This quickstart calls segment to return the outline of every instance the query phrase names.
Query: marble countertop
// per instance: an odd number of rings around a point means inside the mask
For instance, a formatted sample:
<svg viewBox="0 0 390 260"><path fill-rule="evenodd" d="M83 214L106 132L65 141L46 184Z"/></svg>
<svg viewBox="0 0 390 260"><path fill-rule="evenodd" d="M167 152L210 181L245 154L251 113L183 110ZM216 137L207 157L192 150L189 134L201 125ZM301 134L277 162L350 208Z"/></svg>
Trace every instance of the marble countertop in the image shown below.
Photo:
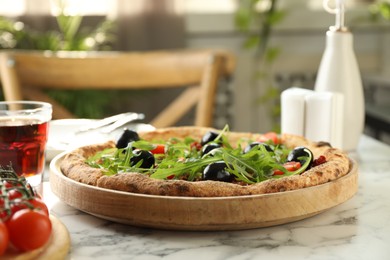
<svg viewBox="0 0 390 260"><path fill-rule="evenodd" d="M69 231L71 238L71 249L66 259L137 259L141 260L166 259L229 259L233 260L252 259L390 259L390 147L371 138L363 136L356 153L350 155L359 163L359 189L356 195L346 202L316 216L303 220L279 226L240 231L198 232L167 231L141 228L115 223L89 215L71 207L60 201L51 191L48 181L43 183L43 197L50 209L51 214L59 218L65 225Z"/></svg>

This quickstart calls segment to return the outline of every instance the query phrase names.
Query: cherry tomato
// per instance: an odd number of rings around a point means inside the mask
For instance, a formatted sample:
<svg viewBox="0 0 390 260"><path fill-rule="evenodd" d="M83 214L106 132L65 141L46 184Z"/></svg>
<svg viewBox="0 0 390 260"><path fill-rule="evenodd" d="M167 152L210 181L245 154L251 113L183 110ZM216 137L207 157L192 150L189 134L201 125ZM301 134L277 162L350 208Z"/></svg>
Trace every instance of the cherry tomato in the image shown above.
<svg viewBox="0 0 390 260"><path fill-rule="evenodd" d="M0 214L0 221L4 222L8 221L8 220L12 214L12 205L11 206L11 211L9 212L7 211L5 207L5 203L3 199L0 199L0 207L1 205Z"/></svg>
<svg viewBox="0 0 390 260"><path fill-rule="evenodd" d="M191 143L190 146L191 149L197 149L195 150L200 151L202 148L202 144L198 142L195 141Z"/></svg>
<svg viewBox="0 0 390 260"><path fill-rule="evenodd" d="M264 134L259 138L258 142L259 141L260 142L264 142L271 141L275 144L280 144L281 142L280 138L279 138L278 134L277 134L274 132L269 132Z"/></svg>
<svg viewBox="0 0 390 260"><path fill-rule="evenodd" d="M0 212L0 221L3 222L7 221L8 219L8 215L7 213L3 208Z"/></svg>
<svg viewBox="0 0 390 260"><path fill-rule="evenodd" d="M3 181L4 186L7 188L12 188L14 186L11 182L7 181Z"/></svg>
<svg viewBox="0 0 390 260"><path fill-rule="evenodd" d="M156 154L164 154L165 152L165 145L163 144L157 144L154 149L150 150L151 153Z"/></svg>
<svg viewBox="0 0 390 260"><path fill-rule="evenodd" d="M8 231L6 225L2 222L0 220L0 256L4 254L8 246L9 242L9 236Z"/></svg>
<svg viewBox="0 0 390 260"><path fill-rule="evenodd" d="M273 171L273 175L282 175L285 173L283 171L278 169L274 169Z"/></svg>
<svg viewBox="0 0 390 260"><path fill-rule="evenodd" d="M21 200L14 200L14 204L13 202L10 207L11 211L11 216L17 212L17 211L28 208L28 206Z"/></svg>
<svg viewBox="0 0 390 260"><path fill-rule="evenodd" d="M291 172L299 169L301 166L300 162L290 161L292 162L287 162L283 164L283 166L287 171ZM284 173L284 172L278 169L276 169L273 171L273 175L283 175Z"/></svg>
<svg viewBox="0 0 390 260"><path fill-rule="evenodd" d="M49 216L49 211L46 205L41 199L35 197L31 199L30 199L27 201L19 200L21 199L14 200L11 206L11 216L17 212L18 211L24 209L29 208L32 206L34 210L40 211L46 215Z"/></svg>
<svg viewBox="0 0 390 260"><path fill-rule="evenodd" d="M9 190L8 193L8 198L11 200L15 200L15 199L23 197L23 195L19 190L13 189L14 190Z"/></svg>
<svg viewBox="0 0 390 260"><path fill-rule="evenodd" d="M292 162L287 162L283 164L283 166L287 171L291 172L297 170L301 167L301 163L300 162L290 161Z"/></svg>
<svg viewBox="0 0 390 260"><path fill-rule="evenodd" d="M11 243L18 249L22 251L28 251L36 249L41 247L45 245L49 239L51 234L52 227L51 222L48 216L38 211L29 209L23 209L16 212L7 223L9 234L9 238Z"/></svg>
<svg viewBox="0 0 390 260"><path fill-rule="evenodd" d="M32 204L34 208L34 209L39 210L40 210L48 216L49 216L49 211L47 206L43 201L43 200L37 197L34 198L27 201Z"/></svg>
<svg viewBox="0 0 390 260"><path fill-rule="evenodd" d="M313 167L320 165L326 162L326 157L322 155L320 156L316 159L313 161Z"/></svg>

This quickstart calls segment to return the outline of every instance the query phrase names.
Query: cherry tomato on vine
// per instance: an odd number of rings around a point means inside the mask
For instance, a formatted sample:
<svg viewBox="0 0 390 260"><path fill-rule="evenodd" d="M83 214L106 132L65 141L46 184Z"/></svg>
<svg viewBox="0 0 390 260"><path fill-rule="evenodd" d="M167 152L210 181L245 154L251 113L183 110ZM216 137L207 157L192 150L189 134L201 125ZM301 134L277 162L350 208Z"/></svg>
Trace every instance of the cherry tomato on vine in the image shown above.
<svg viewBox="0 0 390 260"><path fill-rule="evenodd" d="M8 231L6 225L2 222L0 220L0 256L4 254L8 246L9 242L9 236Z"/></svg>
<svg viewBox="0 0 390 260"><path fill-rule="evenodd" d="M28 251L36 249L41 247L46 244L50 237L52 228L50 220L48 216L41 212L36 210L27 209L23 209L18 211L11 217L7 223L9 234L9 238L11 243L18 249L22 251Z"/></svg>
<svg viewBox="0 0 390 260"><path fill-rule="evenodd" d="M3 222L7 221L8 217L8 215L6 211L2 209L0 212L0 221Z"/></svg>
<svg viewBox="0 0 390 260"><path fill-rule="evenodd" d="M49 211L46 205L41 199L35 197L31 199L30 199L27 201L26 201L19 199L14 200L10 208L11 208L11 216L17 212L23 209L28 209L28 208L36 210L41 212L48 216L49 216Z"/></svg>
<svg viewBox="0 0 390 260"><path fill-rule="evenodd" d="M26 200L18 198L11 201L10 206L10 214L3 208L0 211L0 221L5 222L7 222L11 216L20 210L30 208L30 209L34 209L43 213L48 216L49 216L49 211L47 206L43 201L43 200L37 197L33 197L32 199ZM4 207L4 200L0 198L0 207Z"/></svg>
<svg viewBox="0 0 390 260"><path fill-rule="evenodd" d="M22 187L22 184L18 181L15 179L13 180L5 180L2 182L4 186L8 189L10 189L16 187Z"/></svg>
<svg viewBox="0 0 390 260"><path fill-rule="evenodd" d="M11 211L11 216L16 213L16 212L21 210L24 209L28 208L29 207L25 204L24 204L22 200L15 200L13 204L12 203L10 207Z"/></svg>
<svg viewBox="0 0 390 260"><path fill-rule="evenodd" d="M8 194L8 198L11 200L16 200L14 199L22 198L23 196L23 194L19 191L16 189L12 189L14 190L9 190L7 194Z"/></svg>
<svg viewBox="0 0 390 260"><path fill-rule="evenodd" d="M47 206L42 199L36 197L27 201L30 203L31 203L34 208L34 209L39 210L46 214L48 217L49 215L49 211Z"/></svg>

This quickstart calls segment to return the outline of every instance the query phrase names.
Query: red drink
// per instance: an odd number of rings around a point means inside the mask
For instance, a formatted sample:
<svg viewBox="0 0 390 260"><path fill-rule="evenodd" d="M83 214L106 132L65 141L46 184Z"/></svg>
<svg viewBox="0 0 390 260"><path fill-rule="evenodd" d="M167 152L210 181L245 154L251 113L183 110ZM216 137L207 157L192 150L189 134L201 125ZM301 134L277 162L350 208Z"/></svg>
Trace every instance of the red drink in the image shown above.
<svg viewBox="0 0 390 260"><path fill-rule="evenodd" d="M2 167L6 167L11 164L17 174L25 176L26 178L42 174L44 169L45 161L45 147L47 140L48 126L48 122L40 122L36 119L24 118L19 118L14 120L4 119L0 121L0 164Z"/></svg>

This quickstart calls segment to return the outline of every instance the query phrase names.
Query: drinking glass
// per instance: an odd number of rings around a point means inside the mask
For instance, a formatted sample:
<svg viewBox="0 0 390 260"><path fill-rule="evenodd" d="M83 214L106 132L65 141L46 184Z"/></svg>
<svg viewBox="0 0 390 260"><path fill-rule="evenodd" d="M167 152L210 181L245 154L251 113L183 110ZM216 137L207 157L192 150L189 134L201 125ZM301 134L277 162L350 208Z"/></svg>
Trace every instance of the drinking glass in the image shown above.
<svg viewBox="0 0 390 260"><path fill-rule="evenodd" d="M48 136L48 126L52 116L52 107L49 103L33 101L6 101L0 103L0 165L4 168L12 167L19 176L24 176L32 186L38 186L42 181L45 163L45 148Z"/></svg>

